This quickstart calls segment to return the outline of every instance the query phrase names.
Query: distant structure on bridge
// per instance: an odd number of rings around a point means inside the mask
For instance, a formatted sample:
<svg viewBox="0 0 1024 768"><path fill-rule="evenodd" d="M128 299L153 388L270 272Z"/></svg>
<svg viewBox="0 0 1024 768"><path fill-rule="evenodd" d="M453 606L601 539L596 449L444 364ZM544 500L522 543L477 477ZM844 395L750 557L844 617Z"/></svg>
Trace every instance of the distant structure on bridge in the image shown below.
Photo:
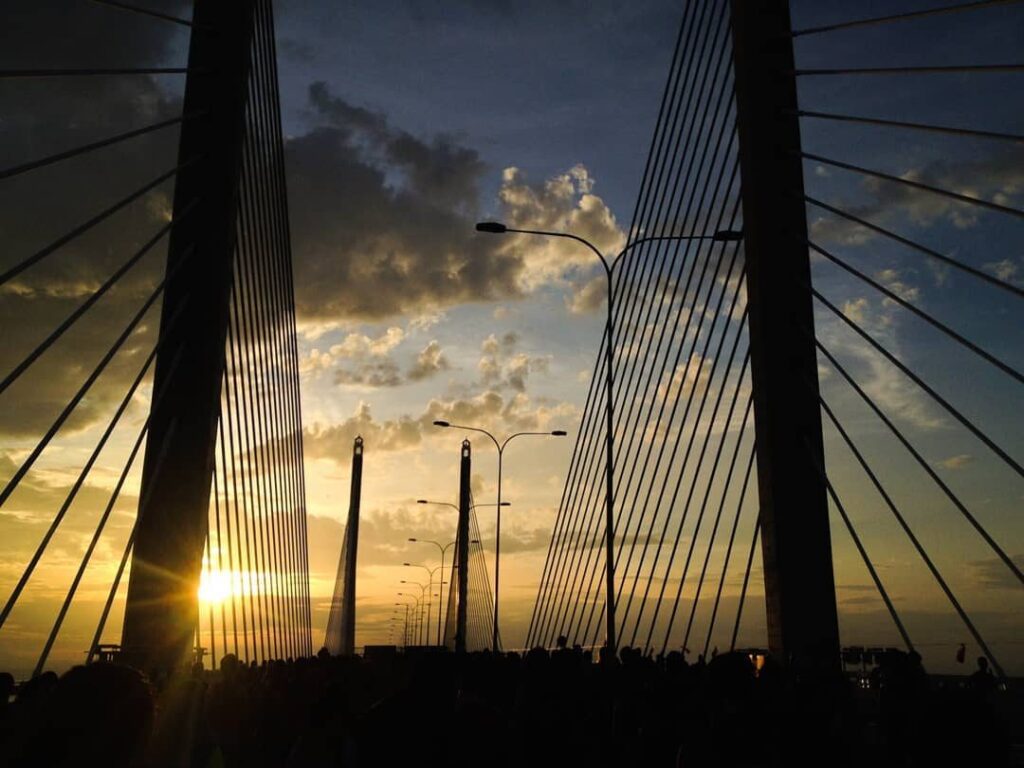
<svg viewBox="0 0 1024 768"><path fill-rule="evenodd" d="M328 617L323 646L333 655L354 655L355 649L357 560L364 443L360 435L354 439L349 508L334 590Z"/></svg>

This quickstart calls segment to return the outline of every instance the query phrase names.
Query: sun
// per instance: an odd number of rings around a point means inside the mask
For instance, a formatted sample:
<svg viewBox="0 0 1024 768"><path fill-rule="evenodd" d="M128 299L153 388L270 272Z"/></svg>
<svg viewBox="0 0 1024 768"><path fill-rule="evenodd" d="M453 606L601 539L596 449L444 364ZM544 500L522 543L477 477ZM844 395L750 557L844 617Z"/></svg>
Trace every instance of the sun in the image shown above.
<svg viewBox="0 0 1024 768"><path fill-rule="evenodd" d="M230 598L233 594L231 573L226 571L214 571L210 572L204 571L201 576L198 592L198 596L201 602L212 604L220 603Z"/></svg>

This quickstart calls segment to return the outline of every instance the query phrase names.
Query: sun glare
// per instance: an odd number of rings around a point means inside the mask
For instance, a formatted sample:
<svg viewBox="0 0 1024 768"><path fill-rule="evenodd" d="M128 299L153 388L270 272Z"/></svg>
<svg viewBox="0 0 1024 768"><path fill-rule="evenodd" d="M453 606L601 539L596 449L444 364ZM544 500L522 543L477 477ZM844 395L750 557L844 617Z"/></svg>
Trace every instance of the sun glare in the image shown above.
<svg viewBox="0 0 1024 768"><path fill-rule="evenodd" d="M198 592L199 599L203 602L216 604L230 598L232 594L232 584L231 573L226 571L204 572L201 576Z"/></svg>

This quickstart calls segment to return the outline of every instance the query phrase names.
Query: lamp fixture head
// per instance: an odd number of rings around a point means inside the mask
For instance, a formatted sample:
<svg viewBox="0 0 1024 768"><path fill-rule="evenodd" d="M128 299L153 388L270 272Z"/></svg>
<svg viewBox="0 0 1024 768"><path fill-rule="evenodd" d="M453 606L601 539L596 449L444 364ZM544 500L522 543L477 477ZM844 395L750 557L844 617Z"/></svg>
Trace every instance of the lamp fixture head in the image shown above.
<svg viewBox="0 0 1024 768"><path fill-rule="evenodd" d="M486 221L476 223L476 231L480 232L496 234L502 234L507 232L507 226L499 222Z"/></svg>

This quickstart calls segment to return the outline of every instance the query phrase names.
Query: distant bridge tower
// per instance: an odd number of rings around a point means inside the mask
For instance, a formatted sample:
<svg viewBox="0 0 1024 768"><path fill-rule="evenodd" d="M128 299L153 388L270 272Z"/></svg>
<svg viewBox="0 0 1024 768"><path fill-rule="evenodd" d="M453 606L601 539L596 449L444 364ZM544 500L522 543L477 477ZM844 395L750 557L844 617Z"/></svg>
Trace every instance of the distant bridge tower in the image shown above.
<svg viewBox="0 0 1024 768"><path fill-rule="evenodd" d="M339 563L337 577L323 646L333 655L351 655L355 653L356 593L356 573L363 459L363 439L359 436L354 440L349 511Z"/></svg>

